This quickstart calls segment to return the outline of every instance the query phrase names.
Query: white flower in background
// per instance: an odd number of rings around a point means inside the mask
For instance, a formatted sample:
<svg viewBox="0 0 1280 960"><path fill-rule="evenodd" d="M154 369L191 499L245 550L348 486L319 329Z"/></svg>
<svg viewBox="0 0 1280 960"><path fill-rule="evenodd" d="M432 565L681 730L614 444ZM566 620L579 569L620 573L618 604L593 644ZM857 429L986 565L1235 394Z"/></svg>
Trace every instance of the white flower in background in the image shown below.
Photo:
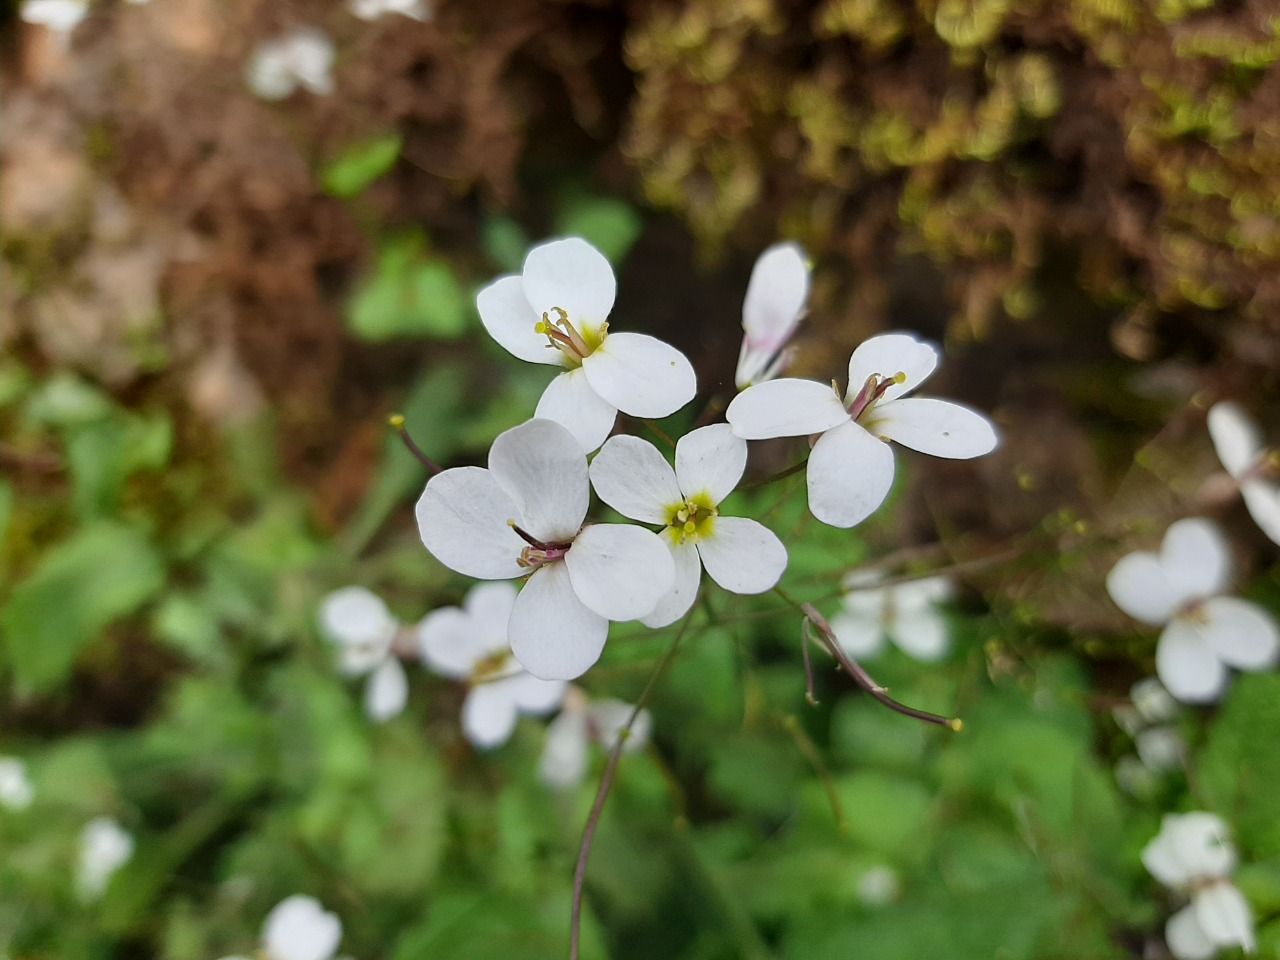
<svg viewBox="0 0 1280 960"><path fill-rule="evenodd" d="M105 890L112 875L131 858L135 845L133 835L124 829L112 818L100 817L89 822L83 829L80 836L80 848L77 878L77 889L81 899L87 901L99 898Z"/></svg>
<svg viewBox="0 0 1280 960"><path fill-rule="evenodd" d="M631 524L583 524L590 499L587 460L580 444L568 430L552 420L534 419L498 435L489 452L489 468L463 467L446 470L430 478L415 512L424 546L444 565L467 576L490 580L527 578L510 616L507 635L516 659L532 675L545 679L575 679L597 661L606 640L609 620L635 620L647 616L673 585L675 574L673 557L657 534Z"/></svg>
<svg viewBox="0 0 1280 960"><path fill-rule="evenodd" d="M21 19L28 23L44 26L58 34L67 35L88 15L89 7L87 0L26 0L21 5L19 14Z"/></svg>
<svg viewBox="0 0 1280 960"><path fill-rule="evenodd" d="M1275 661L1280 641L1275 622L1255 603L1221 595L1230 579L1230 561L1227 544L1218 529L1206 519L1194 518L1175 522L1166 533L1159 553L1140 551L1124 556L1109 573L1105 585L1114 602L1128 615L1147 624L1164 627L1156 651L1157 675L1171 694L1183 702L1211 702L1221 697L1229 681L1228 666L1243 670L1263 670Z"/></svg>
<svg viewBox="0 0 1280 960"><path fill-rule="evenodd" d="M1149 771L1160 773L1181 766L1185 748L1182 738L1170 722L1176 719L1180 711L1178 702L1157 678L1149 677L1136 682L1131 689L1129 703L1114 708L1113 715L1118 725L1134 739L1140 761Z"/></svg>
<svg viewBox="0 0 1280 960"><path fill-rule="evenodd" d="M810 280L809 267L802 248L796 243L781 243L770 247L757 259L749 282L743 308L743 338L734 381L739 389L775 378L789 360L789 351L785 349L804 313L809 293Z"/></svg>
<svg viewBox="0 0 1280 960"><path fill-rule="evenodd" d="M470 743L485 750L504 744L513 733L519 715L543 715L559 707L568 686L564 680L542 680L524 671L514 660L508 640L508 625L519 591L506 581L476 585L467 595L461 607L443 607L427 615L417 628L422 660L442 675L471 685L462 707L462 727Z"/></svg>
<svg viewBox="0 0 1280 960"><path fill-rule="evenodd" d="M592 742L598 743L605 752L612 752L635 707L631 704L615 699L590 700L584 692L575 687L568 691L561 712L548 726L546 739L539 767L541 778L548 786L558 789L568 788L581 783L587 771L589 748ZM641 709L622 748L623 752L634 753L642 750L648 741L651 730L651 717L648 709Z"/></svg>
<svg viewBox="0 0 1280 960"><path fill-rule="evenodd" d="M364 588L353 586L340 589L325 596L320 604L319 621L323 634L340 649L340 670L347 676L368 675L364 701L367 715L376 722L383 722L400 714L407 703L408 681L402 665L391 649L400 625L381 599Z"/></svg>
<svg viewBox="0 0 1280 960"><path fill-rule="evenodd" d="M262 949L258 960L332 960L342 938L342 923L336 915L326 911L316 899L303 895L294 895L283 900L272 909L265 920L262 935ZM223 960L249 960L243 957L227 957Z"/></svg>
<svg viewBox="0 0 1280 960"><path fill-rule="evenodd" d="M887 334L867 340L854 351L849 362L848 389L843 399L834 383L830 386L813 381L788 378L757 384L740 393L730 404L725 415L737 435L748 440L817 435L808 461L807 478L810 511L822 522L841 528L853 527L881 506L894 481L894 457L887 441L892 440L925 454L954 459L969 459L992 451L998 443L992 424L981 414L955 403L934 399L904 397L923 383L938 365L938 350L908 334Z"/></svg>
<svg viewBox="0 0 1280 960"><path fill-rule="evenodd" d="M1259 528L1274 542L1280 543L1280 484L1275 482L1275 468L1254 424L1236 403L1221 402L1214 405L1208 413L1208 427L1216 452L1225 469L1237 482L1246 506Z"/></svg>
<svg viewBox="0 0 1280 960"><path fill-rule="evenodd" d="M349 7L351 13L362 20L373 21L390 14L399 14L421 22L427 22L433 17L433 8L424 0L351 0Z"/></svg>
<svg viewBox="0 0 1280 960"><path fill-rule="evenodd" d="M653 444L632 436L615 436L606 442L589 467L591 483L602 500L628 518L664 526L661 534L675 561L675 581L670 591L642 622L649 627L662 627L684 616L696 599L703 566L718 585L735 594L758 594L775 587L787 564L787 550L771 531L752 519L720 516L718 506L739 482L746 465L747 445L726 423L696 429L677 441L674 470Z"/></svg>
<svg viewBox="0 0 1280 960"><path fill-rule="evenodd" d="M329 95L335 91L331 74L335 53L332 41L319 29L302 27L259 46L252 56L246 68L246 81L253 93L265 100L280 100L286 98L301 87L317 95Z"/></svg>
<svg viewBox="0 0 1280 960"><path fill-rule="evenodd" d="M1165 886L1190 894L1190 904L1171 917L1166 926L1166 940L1172 954L1179 960L1207 960L1219 949L1239 945L1249 954L1257 949L1250 906L1238 889L1227 879L1236 866L1236 854L1223 821L1214 815L1202 812L1164 815L1159 834L1141 851L1142 862L1154 877Z"/></svg>
<svg viewBox="0 0 1280 960"><path fill-rule="evenodd" d="M866 870L858 880L857 889L858 898L864 906L873 907L883 906L898 899L901 892L901 880L898 872L890 866L881 864Z"/></svg>
<svg viewBox="0 0 1280 960"><path fill-rule="evenodd" d="M951 597L951 583L944 577L930 577L882 587L874 585L884 578L880 571L859 570L846 575L842 609L829 621L840 647L854 660L873 656L882 652L888 639L914 659L929 662L941 659L949 648L949 628L938 606Z"/></svg>
<svg viewBox="0 0 1280 960"><path fill-rule="evenodd" d="M15 811L23 810L30 806L34 798L34 790L27 776L25 764L15 757L0 756L0 805Z"/></svg>
<svg viewBox="0 0 1280 960"><path fill-rule="evenodd" d="M560 423L572 433L586 453L597 449L611 432L618 411L639 418L667 417L694 398L697 380L690 362L676 349L648 335L609 332L607 319L616 295L616 280L606 257L584 240L571 237L537 246L527 254L522 275L503 276L479 292L476 304L485 328L500 345L520 359L565 368L547 387L537 405L535 417Z"/></svg>

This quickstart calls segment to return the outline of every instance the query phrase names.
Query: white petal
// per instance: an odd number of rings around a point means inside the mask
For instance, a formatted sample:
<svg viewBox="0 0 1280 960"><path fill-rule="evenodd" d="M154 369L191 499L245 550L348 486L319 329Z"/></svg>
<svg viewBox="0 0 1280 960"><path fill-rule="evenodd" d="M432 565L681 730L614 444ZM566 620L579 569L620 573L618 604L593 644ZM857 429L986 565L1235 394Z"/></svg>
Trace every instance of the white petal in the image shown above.
<svg viewBox="0 0 1280 960"><path fill-rule="evenodd" d="M506 686L513 701L521 713L531 715L542 715L556 710L563 703L569 684L563 680L544 680L527 673L520 673L498 682Z"/></svg>
<svg viewBox="0 0 1280 960"><path fill-rule="evenodd" d="M424 663L441 675L454 679L464 679L470 676L476 664L488 652L477 635L474 619L458 607L444 607L431 612L419 624L417 630L420 654Z"/></svg>
<svg viewBox="0 0 1280 960"><path fill-rule="evenodd" d="M485 329L499 345L518 358L531 362L565 367L567 360L562 351L549 344L548 338L535 332L535 326L540 320L540 316L531 306L525 294L521 277L513 275L499 278L480 291L476 298L476 306Z"/></svg>
<svg viewBox="0 0 1280 960"><path fill-rule="evenodd" d="M1167 577L1182 602L1216 595L1225 589L1230 579L1230 553L1225 539L1216 525L1202 518L1189 518L1173 523L1167 531L1161 546L1160 561Z"/></svg>
<svg viewBox="0 0 1280 960"><path fill-rule="evenodd" d="M856 423L848 421L822 435L814 446L808 461L807 480L810 510L817 519L832 526L843 528L851 527L865 519L881 505L892 487L894 472L893 454L888 444L875 438Z"/></svg>
<svg viewBox="0 0 1280 960"><path fill-rule="evenodd" d="M884 649L886 638L880 620L858 615L847 611L842 611L830 620L830 624L840 648L853 659L872 657Z"/></svg>
<svg viewBox="0 0 1280 960"><path fill-rule="evenodd" d="M619 621L634 620L648 615L672 586L675 574L672 557L667 547L657 535L640 527L628 524L590 524L583 529L564 558L575 593L584 604L600 616Z"/></svg>
<svg viewBox="0 0 1280 960"><path fill-rule="evenodd" d="M590 495L586 456L580 444L568 430L554 421L534 419L501 433L494 441L489 452L489 471L517 508L516 520L528 534L543 542L570 542L577 533L586 514Z"/></svg>
<svg viewBox="0 0 1280 960"><path fill-rule="evenodd" d="M308 896L294 895L279 903L267 916L263 932L263 945L270 960L330 960L336 951L342 935L342 925L337 915L325 911L319 902Z"/></svg>
<svg viewBox="0 0 1280 960"><path fill-rule="evenodd" d="M703 494L714 504L718 504L730 494L741 479L747 460L747 442L734 434L730 424L714 424L691 431L677 441L675 459L675 474L680 490L687 500Z"/></svg>
<svg viewBox="0 0 1280 960"><path fill-rule="evenodd" d="M709 576L724 589L736 594L759 594L771 589L777 584L787 566L788 558L786 549L774 533L756 521L745 518L718 516L711 521L710 533L697 542L698 551Z"/></svg>
<svg viewBox="0 0 1280 960"><path fill-rule="evenodd" d="M790 337L798 323L809 294L809 267L802 248L793 242L773 245L757 259L752 272L743 306L743 326L745 335L735 380L739 387L744 387L756 380Z"/></svg>
<svg viewBox="0 0 1280 960"><path fill-rule="evenodd" d="M591 729L595 737L605 751L611 752L617 744L618 739L635 709L634 705L615 699L603 699L591 702L587 710ZM648 710L642 708L638 713L623 747L624 753L635 753L642 749L651 735L652 720Z"/></svg>
<svg viewBox="0 0 1280 960"><path fill-rule="evenodd" d="M541 567L532 575L517 599L512 615L509 631L513 654L522 667L534 676L546 679L575 679L597 661L607 638L608 621L584 606L575 593L565 562L556 562Z"/></svg>
<svg viewBox="0 0 1280 960"><path fill-rule="evenodd" d="M685 500L677 483L676 474L658 449L650 443L637 437L621 435L609 439L589 466L591 483L600 499L628 518L654 524L666 524L670 518L670 511Z"/></svg>
<svg viewBox="0 0 1280 960"><path fill-rule="evenodd" d="M851 356L849 366L848 395L851 400L861 390L870 376L877 375L882 378L891 378L900 372L905 374L905 382L888 387L882 397L882 404L915 390L929 377L938 364L939 356L937 349L931 344L904 333L893 333L874 337L862 343Z"/></svg>
<svg viewBox="0 0 1280 960"><path fill-rule="evenodd" d="M23 810L30 806L34 798L34 789L27 775L25 764L19 759L12 757L0 757L0 805L12 810Z"/></svg>
<svg viewBox="0 0 1280 960"><path fill-rule="evenodd" d="M25 0L19 7L19 16L26 22L45 26L58 33L68 33L88 15L88 3L83 0Z"/></svg>
<svg viewBox="0 0 1280 960"><path fill-rule="evenodd" d="M343 647L346 672L359 673L369 669L383 657L399 626L398 622L381 599L365 588L354 586L330 592L321 600L318 617L321 629L328 639Z"/></svg>
<svg viewBox="0 0 1280 960"><path fill-rule="evenodd" d="M1200 810L1188 813L1166 817L1161 830L1170 830L1175 848L1187 878L1202 878L1225 877L1235 869L1237 859L1235 849L1229 838L1229 829L1221 817Z"/></svg>
<svg viewBox="0 0 1280 960"><path fill-rule="evenodd" d="M999 444L994 428L986 417L962 405L947 401L923 398L905 398L875 406L869 416L859 421L871 434L893 440L921 453L953 459L970 459L990 452Z"/></svg>
<svg viewBox="0 0 1280 960"><path fill-rule="evenodd" d="M789 436L805 436L822 432L851 421L839 397L829 385L807 380L787 378L753 385L735 397L726 410L726 417L736 435L747 440L765 439Z"/></svg>
<svg viewBox="0 0 1280 960"><path fill-rule="evenodd" d="M1201 928L1211 941L1221 948L1240 945L1246 953L1252 953L1256 948L1253 919L1249 905L1241 893L1233 884L1223 880L1198 890L1193 896L1192 905Z"/></svg>
<svg viewBox="0 0 1280 960"><path fill-rule="evenodd" d="M1217 948L1202 928L1196 914L1193 906L1189 905L1173 915L1166 923L1165 936L1170 953L1178 960L1209 960L1217 953Z"/></svg>
<svg viewBox="0 0 1280 960"><path fill-rule="evenodd" d="M696 376L690 363L679 350L651 336L633 333L610 333L599 347L583 360L582 368L591 386L600 396L623 412L634 417L657 418L668 416L687 404L696 394Z"/></svg>
<svg viewBox="0 0 1280 960"><path fill-rule="evenodd" d="M1138 551L1121 558L1109 573L1105 581L1108 593L1119 608L1135 619L1151 625L1161 625L1169 621L1180 603L1185 599L1175 590L1156 555L1146 551Z"/></svg>
<svg viewBox="0 0 1280 960"><path fill-rule="evenodd" d="M574 786L581 782L585 776L588 762L588 746L587 717L585 711L565 709L548 726L543 750L539 764L539 772L543 782L554 788L564 788Z"/></svg>
<svg viewBox="0 0 1280 960"><path fill-rule="evenodd" d="M934 662L944 657L949 648L949 632L946 620L934 609L923 609L899 614L888 627L889 636L901 650L916 660L927 662Z"/></svg>
<svg viewBox="0 0 1280 960"><path fill-rule="evenodd" d="M1135 743L1140 761L1150 770L1158 772L1176 769L1181 764L1185 749L1182 739L1174 728L1164 726L1155 726L1140 730L1135 737Z"/></svg>
<svg viewBox="0 0 1280 960"><path fill-rule="evenodd" d="M925 610L930 610L938 604L950 598L954 592L951 582L946 576L934 576L902 582L890 588L894 609L901 613Z"/></svg>
<svg viewBox="0 0 1280 960"><path fill-rule="evenodd" d="M1143 721L1147 723L1158 723L1170 721L1177 717L1180 708L1177 702L1168 692L1156 677L1147 677L1134 683L1130 692L1130 701Z"/></svg>
<svg viewBox="0 0 1280 960"><path fill-rule="evenodd" d="M365 692L365 706L367 715L375 722L384 722L400 714L407 703L408 683L404 669L399 660L394 657L387 657L372 674L367 681Z"/></svg>
<svg viewBox="0 0 1280 960"><path fill-rule="evenodd" d="M1228 679L1227 669L1199 630L1181 619L1176 619L1167 626L1159 639L1156 654L1157 675L1172 694L1183 702L1198 703L1217 701L1225 690Z"/></svg>
<svg viewBox="0 0 1280 960"><path fill-rule="evenodd" d="M659 535L670 551L674 566L673 584L651 612L641 619L644 625L653 628L663 627L675 622L687 613L696 600L701 581L702 565L697 547L690 541L678 542L675 534L668 528Z"/></svg>
<svg viewBox="0 0 1280 960"><path fill-rule="evenodd" d="M1219 459L1228 473L1234 477L1239 478L1253 467L1262 452L1262 443L1256 427L1241 407L1228 401L1215 404L1210 410L1207 417L1207 426Z"/></svg>
<svg viewBox="0 0 1280 960"><path fill-rule="evenodd" d="M334 92L331 70L335 55L333 43L326 34L316 28L297 28L288 38L292 62L292 69L301 84L311 92L318 95L328 95Z"/></svg>
<svg viewBox="0 0 1280 960"><path fill-rule="evenodd" d="M488 470L477 467L461 467L443 471L430 479L416 506L416 516L422 541L428 550L444 565L462 574L480 579L509 579L521 576L526 572L516 562L526 544L509 526L508 521L520 519L520 510Z"/></svg>
<svg viewBox="0 0 1280 960"><path fill-rule="evenodd" d="M479 749L492 749L506 743L514 730L517 719L517 710L515 702L503 681L477 684L469 691L463 704L461 719L463 731L469 742Z"/></svg>
<svg viewBox="0 0 1280 960"><path fill-rule="evenodd" d="M264 43L252 55L246 67L245 79L248 86L255 95L263 99L271 101L285 99L295 91L298 85L298 80L290 68L286 54L279 41Z"/></svg>
<svg viewBox="0 0 1280 960"><path fill-rule="evenodd" d="M616 282L612 268L605 256L583 239L569 238L542 244L528 252L523 269L524 294L536 314L549 313L556 308L564 310L572 323L580 332L586 325L594 329L607 319L615 300Z"/></svg>
<svg viewBox="0 0 1280 960"><path fill-rule="evenodd" d="M1280 487L1266 481L1254 480L1244 482L1241 486L1241 492L1247 509L1257 525L1269 539L1280 545Z"/></svg>
<svg viewBox="0 0 1280 960"><path fill-rule="evenodd" d="M1205 620L1200 626L1201 632L1217 657L1230 666L1243 670L1260 670L1269 668L1275 663L1280 646L1280 638L1275 621L1260 607L1248 601L1230 597L1215 597L1205 602L1201 610Z"/></svg>
<svg viewBox="0 0 1280 960"><path fill-rule="evenodd" d="M485 656L510 649L507 637L509 620L519 590L509 582L479 583L469 590L463 602L463 608L470 619L470 628L474 637L474 644Z"/></svg>
<svg viewBox="0 0 1280 960"><path fill-rule="evenodd" d="M560 423L571 433L586 453L596 450L608 437L615 424L617 409L598 395L591 386L582 368L578 368L562 373L554 378L544 391L535 409L535 417Z"/></svg>

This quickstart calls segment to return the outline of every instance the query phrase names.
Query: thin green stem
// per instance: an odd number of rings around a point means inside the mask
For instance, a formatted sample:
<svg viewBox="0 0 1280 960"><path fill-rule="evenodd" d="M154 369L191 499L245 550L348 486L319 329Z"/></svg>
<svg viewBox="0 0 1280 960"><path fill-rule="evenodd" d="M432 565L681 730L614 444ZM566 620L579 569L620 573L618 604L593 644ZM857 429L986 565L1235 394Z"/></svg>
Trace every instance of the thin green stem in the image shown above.
<svg viewBox="0 0 1280 960"><path fill-rule="evenodd" d="M778 472L756 481L739 486L738 490L750 490L760 488L785 479L802 471L807 465L808 457Z"/></svg>

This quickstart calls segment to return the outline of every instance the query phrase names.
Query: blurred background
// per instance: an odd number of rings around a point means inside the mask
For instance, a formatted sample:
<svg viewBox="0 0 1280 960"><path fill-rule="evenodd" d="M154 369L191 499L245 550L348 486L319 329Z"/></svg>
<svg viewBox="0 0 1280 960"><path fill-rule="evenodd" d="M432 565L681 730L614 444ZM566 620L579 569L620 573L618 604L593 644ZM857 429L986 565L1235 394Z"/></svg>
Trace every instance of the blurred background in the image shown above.
<svg viewBox="0 0 1280 960"><path fill-rule="evenodd" d="M537 773L547 724L524 718L505 747L476 751L457 727L464 689L410 664L408 709L374 723L316 620L321 597L348 584L371 588L407 626L470 587L422 549L411 510L427 475L385 426L395 411L438 464L482 463L492 438L530 416L548 373L512 359L483 333L473 294L549 236L583 235L610 257L620 281L612 322L674 343L698 369L699 399L666 426L674 436L732 399L743 295L755 256L779 239L800 241L813 261L813 287L792 373L842 381L851 348L878 331L910 329L942 343L945 360L926 391L989 412L1003 446L976 463L899 456L901 479L888 507L853 532L822 527L805 511L802 477L741 496L737 512L768 522L791 550L788 590L834 615L841 573L859 564L954 574L946 660L922 665L892 646L866 665L901 701L966 722L959 736L886 711L816 660L817 708L806 704L798 616L776 597L739 598L714 590L651 701L652 738L622 763L587 870L583 957L678 959L1167 957L1161 930L1179 901L1148 876L1138 856L1169 810L1210 809L1231 824L1264 956L1280 953L1280 679L1267 672L1238 676L1220 705L1178 711L1170 763L1136 760L1129 688L1152 673L1156 634L1116 610L1102 584L1118 556L1157 545L1170 520L1198 513L1218 520L1233 545L1237 590L1274 612L1280 599L1276 547L1254 527L1212 451L1203 416L1213 401L1235 399L1275 438L1280 350L1280 15L1271 0L519 0L395 5L209 0L31 0L3 5L0 173L0 753L22 763L29 802L0 803L0 956L36 958L214 958L257 950L264 916L289 894L311 894L343 919L342 953L358 959L565 957L573 867L604 754L579 786L550 790ZM673 633L616 625L604 659L580 684L592 696L635 701ZM106 817L129 839L109 878L86 889L84 829ZM778 442L753 451L752 477L789 465L797 448Z"/></svg>

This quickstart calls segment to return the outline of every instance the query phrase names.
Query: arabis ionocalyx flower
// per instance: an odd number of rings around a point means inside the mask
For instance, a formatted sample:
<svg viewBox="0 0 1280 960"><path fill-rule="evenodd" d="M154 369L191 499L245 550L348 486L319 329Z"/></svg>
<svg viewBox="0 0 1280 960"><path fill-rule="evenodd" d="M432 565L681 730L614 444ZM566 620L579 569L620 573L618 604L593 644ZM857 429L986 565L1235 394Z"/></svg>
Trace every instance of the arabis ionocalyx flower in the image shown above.
<svg viewBox="0 0 1280 960"><path fill-rule="evenodd" d="M796 243L781 243L768 248L756 261L748 286L743 308L744 335L734 381L739 389L775 378L787 361L786 345L803 315L809 292L809 268L802 248Z"/></svg>
<svg viewBox="0 0 1280 960"><path fill-rule="evenodd" d="M432 476L415 510L424 545L441 563L466 576L494 580L528 577L511 613L507 636L517 661L533 675L545 679L573 679L587 670L598 658L606 640L609 620L634 620L647 616L673 585L675 572L671 554L657 534L630 524L583 524L589 502L588 466L581 445L567 429L551 420L535 419L500 434L489 451L489 468L459 467Z"/></svg>
<svg viewBox="0 0 1280 960"><path fill-rule="evenodd" d="M990 452L998 444L994 428L984 416L966 407L946 401L904 396L922 384L938 365L937 349L906 334L889 334L871 338L856 349L850 358L848 389L842 398L837 386L790 378L760 383L742 392L730 404L725 414L736 435L748 440L790 436L818 435L808 461L807 478L810 510L818 520L843 529L861 522L879 507L889 492L894 478L894 457L886 441L892 440L923 453L954 459L967 459Z"/></svg>
<svg viewBox="0 0 1280 960"><path fill-rule="evenodd" d="M25 764L15 757L0 756L0 806L15 810L22 810L30 806L34 797L34 790L27 776Z"/></svg>
<svg viewBox="0 0 1280 960"><path fill-rule="evenodd" d="M278 904L271 911L264 922L260 960L332 960L342 938L342 923L336 915L325 911L322 905L312 897L294 894ZM228 957L223 960L248 960L242 957Z"/></svg>
<svg viewBox="0 0 1280 960"><path fill-rule="evenodd" d="M78 869L76 881L78 893L81 899L87 901L99 898L105 890L112 875L132 857L135 842L132 834L125 830L112 818L100 817L89 822L81 832Z"/></svg>
<svg viewBox="0 0 1280 960"><path fill-rule="evenodd" d="M1246 507L1261 530L1274 542L1280 543L1280 485L1276 481L1278 463L1275 453L1264 446L1255 426L1238 405L1230 402L1219 402L1208 412L1208 426L1218 457L1227 471L1237 482Z"/></svg>
<svg viewBox="0 0 1280 960"><path fill-rule="evenodd" d="M470 742L480 748L498 747L511 737L519 714L540 715L554 710L563 700L568 684L562 680L542 680L521 669L512 656L506 630L517 598L517 588L504 581L477 585L467 594L462 607L444 607L429 613L417 629L423 661L442 675L471 684L462 708L462 728Z"/></svg>
<svg viewBox="0 0 1280 960"><path fill-rule="evenodd" d="M335 53L332 42L321 30L303 27L261 45L253 54L246 69L246 81L251 90L262 99L271 100L285 99L301 87L316 95L329 95L335 91L331 73Z"/></svg>
<svg viewBox="0 0 1280 960"><path fill-rule="evenodd" d="M549 724L539 767L540 776L549 787L562 788L574 786L581 782L587 772L589 745L594 741L606 751L612 752L635 707L617 699L590 700L582 690L574 687L568 690L561 713ZM651 717L647 710L641 708L622 747L624 752L638 752L647 743L651 727Z"/></svg>
<svg viewBox="0 0 1280 960"><path fill-rule="evenodd" d="M1219 699L1229 681L1228 666L1244 670L1262 670L1273 663L1280 645L1280 635L1273 620L1254 603L1222 595L1230 578L1230 560L1227 546L1219 530L1207 520L1195 518L1175 522L1166 533L1159 553L1140 551L1124 556L1109 573L1105 584L1113 600L1125 613L1147 624L1164 627L1156 651L1157 675L1171 694L1184 702L1207 702Z"/></svg>
<svg viewBox="0 0 1280 960"><path fill-rule="evenodd" d="M729 592L757 595L775 586L787 565L787 552L777 536L753 519L720 516L719 504L736 486L746 466L747 446L726 423L699 428L681 438L676 445L674 470L653 444L632 436L615 436L606 442L590 466L591 482L600 498L627 518L664 526L661 534L675 560L675 579L671 590L641 622L656 628L674 622L692 606L696 597L703 566L714 581Z"/></svg>
<svg viewBox="0 0 1280 960"><path fill-rule="evenodd" d="M544 391L534 416L563 424L587 453L599 447L611 431L618 411L640 418L667 417L690 401L696 393L696 377L688 360L676 349L648 335L610 332L607 318L615 300L616 282L607 258L583 239L570 238L539 245L528 253L521 276L504 276L481 290L476 302L484 327L501 346L520 359L565 368Z"/></svg>
<svg viewBox="0 0 1280 960"><path fill-rule="evenodd" d="M948 624L937 606L951 596L951 584L945 577L930 577L881 587L874 585L884 577L879 571L856 571L846 576L842 610L829 621L841 648L855 660L880 654L888 638L905 653L917 660L936 661L945 655L949 646Z"/></svg>
<svg viewBox="0 0 1280 960"><path fill-rule="evenodd" d="M1256 949L1252 915L1249 905L1240 892L1228 879L1236 864L1236 853L1229 840L1226 825L1216 816L1203 812L1168 814L1163 819L1160 832L1142 851L1142 862L1161 884L1190 894L1190 904L1171 917L1166 926L1166 940L1171 953L1179 960L1208 960L1220 949L1239 945L1248 954Z"/></svg>
<svg viewBox="0 0 1280 960"><path fill-rule="evenodd" d="M368 716L376 722L383 722L399 714L407 702L408 683L403 667L391 649L400 625L381 599L366 589L353 586L329 593L321 602L319 614L320 625L326 637L338 646L340 653L340 669L348 676L369 675L365 693L365 706Z"/></svg>

